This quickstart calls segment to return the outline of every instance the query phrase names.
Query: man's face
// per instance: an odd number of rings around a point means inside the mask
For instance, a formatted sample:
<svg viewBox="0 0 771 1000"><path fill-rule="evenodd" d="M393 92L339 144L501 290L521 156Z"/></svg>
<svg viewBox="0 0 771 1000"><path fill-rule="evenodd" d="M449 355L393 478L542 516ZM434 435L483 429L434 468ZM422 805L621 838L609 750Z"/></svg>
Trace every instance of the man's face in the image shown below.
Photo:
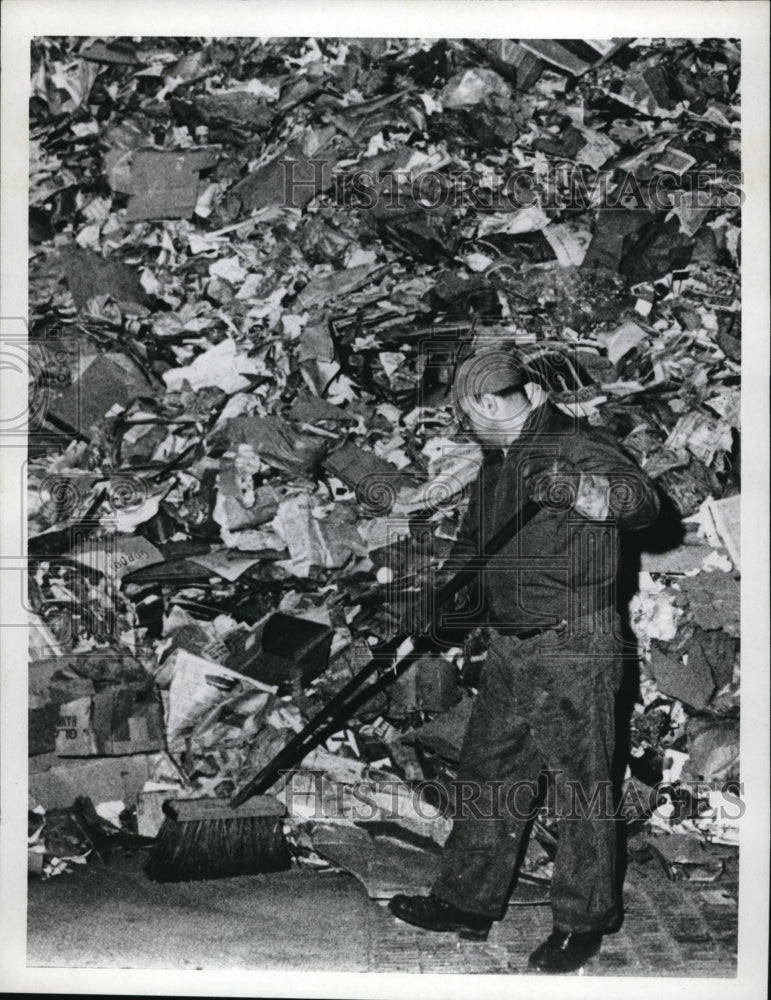
<svg viewBox="0 0 771 1000"><path fill-rule="evenodd" d="M486 393L477 398L466 397L459 401L461 427L472 435L481 444L486 447L506 447L518 437L531 409L525 393L519 390L508 394L498 394Z"/></svg>

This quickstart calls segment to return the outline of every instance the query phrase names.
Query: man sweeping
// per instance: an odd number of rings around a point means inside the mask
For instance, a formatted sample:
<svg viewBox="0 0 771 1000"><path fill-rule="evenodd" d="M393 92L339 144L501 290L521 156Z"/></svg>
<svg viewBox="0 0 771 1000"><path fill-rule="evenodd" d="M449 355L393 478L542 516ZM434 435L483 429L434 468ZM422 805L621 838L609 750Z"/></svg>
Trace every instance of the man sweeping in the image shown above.
<svg viewBox="0 0 771 1000"><path fill-rule="evenodd" d="M551 404L543 387L515 353L496 346L478 352L458 366L452 393L460 420L486 450L452 558L478 555L487 540L528 503L537 502L540 510L481 571L482 618L492 634L489 651L462 748L458 777L462 801L455 803L453 830L444 848L441 873L428 896L395 896L389 906L396 917L429 930L459 932L462 937L485 938L493 921L502 917L531 821L538 804L539 782L546 780L558 820L558 845L550 888L554 930L529 958L530 967L539 972L564 973L578 970L599 950L603 934L616 928L621 915L616 866L616 844L611 775L614 750L614 701L622 675L622 643L616 607L620 531L648 526L659 513L656 489L636 464L602 433Z"/></svg>

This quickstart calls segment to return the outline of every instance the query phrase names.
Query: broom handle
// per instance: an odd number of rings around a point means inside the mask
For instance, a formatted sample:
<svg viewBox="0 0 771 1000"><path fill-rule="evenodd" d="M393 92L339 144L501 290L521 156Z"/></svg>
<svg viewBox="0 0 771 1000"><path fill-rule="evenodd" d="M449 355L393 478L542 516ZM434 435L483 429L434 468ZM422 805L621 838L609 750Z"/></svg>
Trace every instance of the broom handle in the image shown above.
<svg viewBox="0 0 771 1000"><path fill-rule="evenodd" d="M345 684L343 688L312 717L302 730L293 737L272 760L267 763L245 786L232 797L230 804L232 808L237 808L253 795L261 793L273 784L280 771L299 762L305 754L303 749L308 738L344 706L349 696L355 692L369 677L377 671L383 660L391 661L403 639L399 638L385 643L369 663Z"/></svg>
<svg viewBox="0 0 771 1000"><path fill-rule="evenodd" d="M376 694L389 686L411 666L422 653L421 640L425 638L420 636L415 647L411 645L386 673L353 694L325 724L309 734L298 749L284 762L279 761L279 754L254 780L254 791L248 794L256 794L264 792L283 774L290 772L293 767L305 758L308 753L331 735L339 731L341 725L349 719L356 709L365 704ZM244 790L251 788L252 782ZM431 644L425 642L426 647Z"/></svg>
<svg viewBox="0 0 771 1000"><path fill-rule="evenodd" d="M409 650L386 672L362 689L354 693L342 708L322 727L309 735L293 764L299 763L311 750L340 729L341 723L346 722L358 708L368 702L373 696L391 685L423 654L419 644ZM280 775L269 776L271 783ZM261 791L265 791L270 785L263 785Z"/></svg>
<svg viewBox="0 0 771 1000"><path fill-rule="evenodd" d="M309 738L323 726L327 730L330 723L339 724L344 712L349 712L348 699L370 677L382 668L383 661L393 661L407 638L404 634L381 645L372 660L338 691L306 725L301 732L296 734L271 761L262 768L230 801L231 808L237 808L253 795L263 792L274 783L280 772L299 763L308 751ZM530 521L542 507L534 501L528 500L512 519L504 524L487 543L482 554L471 558L449 581L435 591L432 607L438 607L476 578L479 569ZM415 649L414 643L411 649L405 652L400 662L409 661ZM374 683L367 688L366 692L375 687ZM423 632L431 626L430 620Z"/></svg>

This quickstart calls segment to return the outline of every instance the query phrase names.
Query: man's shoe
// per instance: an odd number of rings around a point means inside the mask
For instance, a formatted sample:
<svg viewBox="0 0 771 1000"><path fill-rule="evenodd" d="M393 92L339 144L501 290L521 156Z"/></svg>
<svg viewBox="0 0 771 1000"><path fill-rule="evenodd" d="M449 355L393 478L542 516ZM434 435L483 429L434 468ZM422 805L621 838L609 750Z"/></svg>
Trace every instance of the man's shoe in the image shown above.
<svg viewBox="0 0 771 1000"><path fill-rule="evenodd" d="M540 945L529 957L529 966L539 972L557 974L577 971L593 956L599 952L603 934L596 932L571 932L554 930L545 942Z"/></svg>
<svg viewBox="0 0 771 1000"><path fill-rule="evenodd" d="M473 940L486 940L492 923L491 918L465 911L445 902L432 894L427 896L409 896L401 894L393 897L388 904L393 915L406 922L429 930L445 932L458 931L461 938Z"/></svg>

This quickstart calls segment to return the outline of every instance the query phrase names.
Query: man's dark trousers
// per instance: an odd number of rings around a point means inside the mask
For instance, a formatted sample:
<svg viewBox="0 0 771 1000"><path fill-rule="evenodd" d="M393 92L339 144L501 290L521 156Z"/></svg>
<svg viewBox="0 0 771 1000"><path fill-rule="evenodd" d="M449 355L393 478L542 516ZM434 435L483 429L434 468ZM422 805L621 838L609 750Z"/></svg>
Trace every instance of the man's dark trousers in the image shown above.
<svg viewBox="0 0 771 1000"><path fill-rule="evenodd" d="M436 896L462 909L496 918L503 913L542 771L549 771L550 793L558 815L558 846L551 887L551 902L555 927L569 931L608 931L619 918L620 908L616 879L616 837L611 779L614 744L614 699L621 681L622 663L617 617L611 613L522 640L495 631L464 741L458 775L466 801L462 817L458 800L453 828L444 849L442 872L432 890Z"/></svg>

